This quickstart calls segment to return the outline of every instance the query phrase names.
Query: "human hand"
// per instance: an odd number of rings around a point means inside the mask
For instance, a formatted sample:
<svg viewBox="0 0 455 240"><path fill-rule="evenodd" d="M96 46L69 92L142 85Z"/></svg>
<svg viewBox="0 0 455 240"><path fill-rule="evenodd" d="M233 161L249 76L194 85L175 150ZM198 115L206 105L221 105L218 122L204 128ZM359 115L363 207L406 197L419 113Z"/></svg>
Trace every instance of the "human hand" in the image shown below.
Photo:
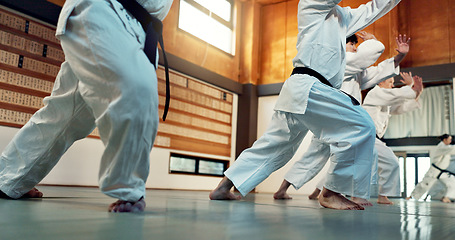
<svg viewBox="0 0 455 240"><path fill-rule="evenodd" d="M413 76L414 84L412 88L416 93L416 99L418 99L418 98L423 91L424 87L423 85L423 81L421 77L417 76Z"/></svg>
<svg viewBox="0 0 455 240"><path fill-rule="evenodd" d="M405 34L403 35L400 34L396 39L397 46L396 50L398 53L406 55L409 51L409 46L411 39L412 38L407 38Z"/></svg>
<svg viewBox="0 0 455 240"><path fill-rule="evenodd" d="M375 36L371 33L369 33L365 31L360 31L357 33L355 34L364 41L372 39L377 40Z"/></svg>
<svg viewBox="0 0 455 240"><path fill-rule="evenodd" d="M410 86L412 86L414 83L413 76L412 78L412 73L410 72L408 73L404 72L400 72L400 74L403 79L399 81L401 81L404 84Z"/></svg>

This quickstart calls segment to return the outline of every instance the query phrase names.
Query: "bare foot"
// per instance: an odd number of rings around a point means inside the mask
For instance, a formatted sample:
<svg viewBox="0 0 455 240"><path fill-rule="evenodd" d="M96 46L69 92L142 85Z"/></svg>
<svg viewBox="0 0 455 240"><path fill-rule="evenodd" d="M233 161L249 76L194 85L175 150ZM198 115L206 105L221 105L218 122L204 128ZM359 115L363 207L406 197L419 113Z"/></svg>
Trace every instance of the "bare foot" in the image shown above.
<svg viewBox="0 0 455 240"><path fill-rule="evenodd" d="M389 197L380 195L378 197L377 203L380 204L384 204L393 205L394 203L387 198Z"/></svg>
<svg viewBox="0 0 455 240"><path fill-rule="evenodd" d="M226 177L224 177L217 187L209 194L209 198L212 200L238 200L242 197L241 196L237 196L233 194L230 190L234 186L232 182Z"/></svg>
<svg viewBox="0 0 455 240"><path fill-rule="evenodd" d="M279 200L289 200L293 198L291 197L287 194L287 190L291 184L287 181L285 180L284 179L280 187L277 192L273 195L273 198Z"/></svg>
<svg viewBox="0 0 455 240"><path fill-rule="evenodd" d="M373 206L373 204L369 201L366 199L355 197L351 197L351 200L356 203L363 206Z"/></svg>
<svg viewBox="0 0 455 240"><path fill-rule="evenodd" d="M447 197L443 197L441 200L442 202L447 203L451 203L451 200Z"/></svg>
<svg viewBox="0 0 455 240"><path fill-rule="evenodd" d="M32 189L20 197L19 199L30 198L41 198L43 197L43 193L38 190L39 189L34 188ZM1 191L0 192L0 198L13 199Z"/></svg>
<svg viewBox="0 0 455 240"><path fill-rule="evenodd" d="M293 198L285 192L276 192L273 196L274 199L279 200L289 200Z"/></svg>
<svg viewBox="0 0 455 240"><path fill-rule="evenodd" d="M111 212L143 212L145 208L146 204L143 197L142 197L136 202L132 202L119 200L111 204L110 205L108 211Z"/></svg>
<svg viewBox="0 0 455 240"><path fill-rule="evenodd" d="M310 200L318 200L319 195L321 191L320 189L316 188L315 189L308 197Z"/></svg>
<svg viewBox="0 0 455 240"><path fill-rule="evenodd" d="M409 200L413 197L406 197L406 200Z"/></svg>
<svg viewBox="0 0 455 240"><path fill-rule="evenodd" d="M43 197L43 193L38 190L39 189L34 188L33 189L26 193L22 196L19 198L41 198Z"/></svg>
<svg viewBox="0 0 455 240"><path fill-rule="evenodd" d="M327 189L324 187L320 195L319 196L319 202L321 206L328 208L343 210L364 210L364 207L354 202L349 200L340 194Z"/></svg>

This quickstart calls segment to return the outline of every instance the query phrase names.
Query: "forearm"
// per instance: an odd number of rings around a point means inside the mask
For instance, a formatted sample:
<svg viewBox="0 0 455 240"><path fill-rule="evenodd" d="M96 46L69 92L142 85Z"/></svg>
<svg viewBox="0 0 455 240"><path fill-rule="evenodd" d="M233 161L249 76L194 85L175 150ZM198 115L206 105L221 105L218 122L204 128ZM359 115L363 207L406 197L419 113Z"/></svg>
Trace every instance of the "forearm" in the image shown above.
<svg viewBox="0 0 455 240"><path fill-rule="evenodd" d="M368 68L360 75L361 79L360 82L360 86L362 90L370 88L387 79L395 76L399 74L399 67L395 67L394 64L394 58L390 58L385 60L378 64L378 66L373 66Z"/></svg>
<svg viewBox="0 0 455 240"><path fill-rule="evenodd" d="M397 54L394 58L394 61L395 67L398 67L399 65L406 56L406 54L402 53Z"/></svg>

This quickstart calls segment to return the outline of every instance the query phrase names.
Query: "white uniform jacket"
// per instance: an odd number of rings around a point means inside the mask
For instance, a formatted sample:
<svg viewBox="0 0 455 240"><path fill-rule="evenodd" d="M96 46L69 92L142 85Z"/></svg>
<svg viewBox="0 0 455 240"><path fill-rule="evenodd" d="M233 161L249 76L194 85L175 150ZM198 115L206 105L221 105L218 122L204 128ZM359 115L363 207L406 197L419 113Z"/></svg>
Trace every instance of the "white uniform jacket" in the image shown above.
<svg viewBox="0 0 455 240"><path fill-rule="evenodd" d="M385 48L382 43L374 39L370 39L360 44L357 49L357 52L346 52L346 67L344 79L341 88L341 90L353 96L357 101L362 102L361 90L364 90L373 87L379 83L391 77L398 75L400 67L395 67L394 58L390 58L379 63L378 66L372 66L377 60L383 52Z"/></svg>
<svg viewBox="0 0 455 240"><path fill-rule="evenodd" d="M455 155L455 145L449 145L443 144L445 143L441 141L437 146L436 148L430 151L430 155L431 163L436 165L437 166L442 169L447 169L450 164L451 159L451 155ZM437 171L439 175L439 170L437 170ZM435 168L431 166L430 168ZM438 175L434 176L435 177Z"/></svg>
<svg viewBox="0 0 455 240"><path fill-rule="evenodd" d="M165 18L169 11L174 0L135 0L139 3L153 16L161 20ZM76 5L80 3L83 0L66 0L66 1L61 11L58 22L56 32L57 36L64 34L66 29L66 22L68 18L73 11ZM117 13L121 18L126 16L120 12L125 11L123 7L120 3L115 0L98 0L99 1L105 1L110 2ZM130 19L121 19L125 22ZM97 0L91 0L96 2Z"/></svg>
<svg viewBox="0 0 455 240"><path fill-rule="evenodd" d="M366 96L364 101L363 106L369 114L373 120L375 124L377 136L381 138L384 135L388 125L390 114L401 114L421 107L419 101L415 101L416 93L410 86L406 86L399 88L387 89L376 86Z"/></svg>
<svg viewBox="0 0 455 240"><path fill-rule="evenodd" d="M341 7L337 5L342 0L300 0L298 7L298 21L297 54L293 61L293 67L308 67L318 72L328 80L335 88L340 89L345 72L346 58L346 36L349 36L366 27L381 17L398 4L401 0L373 0L354 9L347 7ZM308 103L308 98L309 92L316 78L304 78L291 76L284 84L281 91L274 110L300 114L304 114Z"/></svg>

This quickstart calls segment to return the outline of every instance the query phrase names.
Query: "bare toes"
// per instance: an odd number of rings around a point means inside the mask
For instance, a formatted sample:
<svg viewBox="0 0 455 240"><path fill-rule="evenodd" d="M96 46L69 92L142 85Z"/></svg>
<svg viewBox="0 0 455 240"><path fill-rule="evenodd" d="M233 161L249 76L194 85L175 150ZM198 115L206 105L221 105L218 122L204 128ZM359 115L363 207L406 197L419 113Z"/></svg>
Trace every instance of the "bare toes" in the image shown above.
<svg viewBox="0 0 455 240"><path fill-rule="evenodd" d="M119 200L115 202L110 205L108 211L111 212L143 212L145 208L146 205L144 200L142 197L140 200L136 202L132 202Z"/></svg>

